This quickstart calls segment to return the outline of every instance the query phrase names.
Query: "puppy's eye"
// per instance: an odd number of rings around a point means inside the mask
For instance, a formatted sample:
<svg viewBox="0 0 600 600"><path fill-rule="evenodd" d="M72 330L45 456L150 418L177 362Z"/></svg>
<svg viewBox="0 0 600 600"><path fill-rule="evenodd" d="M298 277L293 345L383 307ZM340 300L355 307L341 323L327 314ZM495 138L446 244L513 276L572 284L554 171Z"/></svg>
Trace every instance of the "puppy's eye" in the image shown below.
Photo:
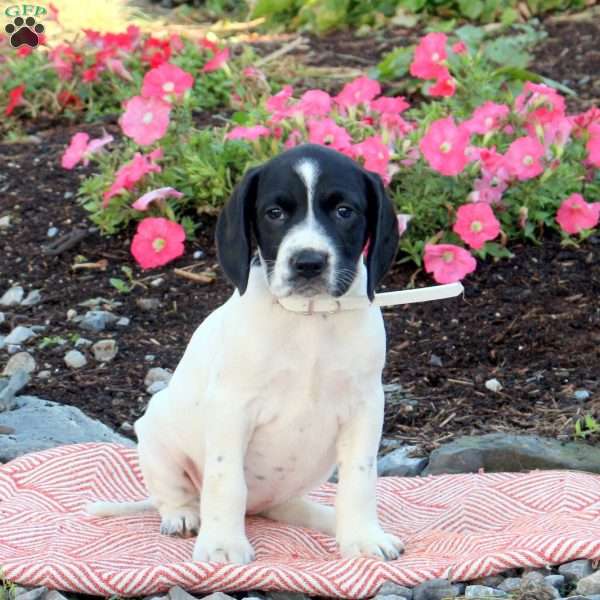
<svg viewBox="0 0 600 600"><path fill-rule="evenodd" d="M269 220L275 221L282 220L284 219L285 215L284 211L279 207L272 207L265 212L265 214Z"/></svg>
<svg viewBox="0 0 600 600"><path fill-rule="evenodd" d="M341 205L336 208L336 213L339 217L343 219L347 219L351 217L354 213L354 210L350 207L345 205Z"/></svg>

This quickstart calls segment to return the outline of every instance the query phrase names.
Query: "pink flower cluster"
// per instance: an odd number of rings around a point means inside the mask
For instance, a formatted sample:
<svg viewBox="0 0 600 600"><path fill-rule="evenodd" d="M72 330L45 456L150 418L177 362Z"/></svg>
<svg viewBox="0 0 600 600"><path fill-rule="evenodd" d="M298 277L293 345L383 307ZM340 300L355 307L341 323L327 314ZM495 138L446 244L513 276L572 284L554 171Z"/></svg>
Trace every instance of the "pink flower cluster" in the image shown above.
<svg viewBox="0 0 600 600"><path fill-rule="evenodd" d="M415 50L414 58L410 66L410 73L415 77L426 80L435 80L433 85L428 90L428 95L439 97L448 97L454 95L456 88L456 82L451 75L446 62L448 56L446 48L448 39L445 33L429 33L421 39ZM453 47L453 51L460 54L467 50L463 44Z"/></svg>

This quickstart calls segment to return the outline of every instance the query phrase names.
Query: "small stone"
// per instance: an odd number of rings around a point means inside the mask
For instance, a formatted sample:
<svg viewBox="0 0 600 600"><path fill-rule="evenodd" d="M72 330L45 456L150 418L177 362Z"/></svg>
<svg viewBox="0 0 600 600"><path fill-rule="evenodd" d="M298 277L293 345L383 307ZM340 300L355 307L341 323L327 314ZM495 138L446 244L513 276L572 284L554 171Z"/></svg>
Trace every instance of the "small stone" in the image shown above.
<svg viewBox="0 0 600 600"><path fill-rule="evenodd" d="M133 431L134 428L132 424L127 421L124 421L120 426L123 431Z"/></svg>
<svg viewBox="0 0 600 600"><path fill-rule="evenodd" d="M384 595L379 594L375 596L373 600L406 600L408 599L404 596L396 595L394 594Z"/></svg>
<svg viewBox="0 0 600 600"><path fill-rule="evenodd" d="M0 312L0 324L2 324L5 320L5 314L2 312Z"/></svg>
<svg viewBox="0 0 600 600"><path fill-rule="evenodd" d="M549 585L559 590L563 588L565 584L565 575L557 575L553 574L545 577L545 582Z"/></svg>
<svg viewBox="0 0 600 600"><path fill-rule="evenodd" d="M147 362L152 362L155 360L156 356L152 354L147 354L146 356L145 354L144 360Z"/></svg>
<svg viewBox="0 0 600 600"><path fill-rule="evenodd" d="M54 227L50 227L47 231L47 236L48 238L52 238L55 237L58 233L59 232L58 228Z"/></svg>
<svg viewBox="0 0 600 600"><path fill-rule="evenodd" d="M136 299L136 305L141 309L145 311L153 311L157 310L160 306L160 301L158 298L154 298L150 297L151 298L140 298Z"/></svg>
<svg viewBox="0 0 600 600"><path fill-rule="evenodd" d="M115 315L107 311L95 310L91 310L86 313L79 324L79 326L83 329L94 332L100 332L116 322L119 319Z"/></svg>
<svg viewBox="0 0 600 600"><path fill-rule="evenodd" d="M30 590L26 590L22 593L17 593L15 597L21 600L38 600L49 591L46 587L39 587Z"/></svg>
<svg viewBox="0 0 600 600"><path fill-rule="evenodd" d="M413 600L443 600L449 597L451 598L456 596L455 590L452 588L452 584L446 579L434 579L424 582L415 587L413 591Z"/></svg>
<svg viewBox="0 0 600 600"><path fill-rule="evenodd" d="M97 342L92 346L92 351L96 360L100 362L109 362L114 359L118 352L118 346L115 340L111 339L105 339Z"/></svg>
<svg viewBox="0 0 600 600"><path fill-rule="evenodd" d="M15 396L30 382L30 374L23 370L19 370L11 376L8 381L4 380L3 384L0 388L0 411L13 409Z"/></svg>
<svg viewBox="0 0 600 600"><path fill-rule="evenodd" d="M147 393L151 395L153 395L160 391L164 389L168 386L168 382L160 381L156 381L146 388Z"/></svg>
<svg viewBox="0 0 600 600"><path fill-rule="evenodd" d="M74 193L70 191L66 191L63 196L65 200L66 199L69 199L73 197L74 195Z"/></svg>
<svg viewBox="0 0 600 600"><path fill-rule="evenodd" d="M193 258L196 260L203 258L205 254L204 253L202 250L196 250L193 254Z"/></svg>
<svg viewBox="0 0 600 600"><path fill-rule="evenodd" d="M10 358L3 371L3 375L12 375L21 370L31 373L35 370L36 366L35 360L28 352L18 352Z"/></svg>
<svg viewBox="0 0 600 600"><path fill-rule="evenodd" d="M19 325L13 329L9 335L4 338L4 344L6 345L13 344L18 345L23 343L29 339L35 336L35 334L30 328L23 326Z"/></svg>
<svg viewBox="0 0 600 600"><path fill-rule="evenodd" d="M150 283L150 285L154 287L158 287L164 283L164 279L161 277L157 277L159 278L153 279Z"/></svg>
<svg viewBox="0 0 600 600"><path fill-rule="evenodd" d="M155 367L148 370L144 380L144 384L146 388L149 393L155 393L167 385L172 376L172 372L168 370L159 367ZM150 387L157 383L161 383L165 385L157 389L153 392L150 392Z"/></svg>
<svg viewBox="0 0 600 600"><path fill-rule="evenodd" d="M301 593L295 592L272 592L266 597L275 600L310 600L307 596ZM208 598L212 598L215 594L204 598L203 600L205 600ZM224 599L214 599L217 600L226 600Z"/></svg>
<svg viewBox="0 0 600 600"><path fill-rule="evenodd" d="M79 337L75 342L75 347L78 348L86 348L91 346L93 342L92 341L88 339L83 337Z"/></svg>
<svg viewBox="0 0 600 600"><path fill-rule="evenodd" d="M64 595L59 592L55 590L51 590L49 591L43 595L42 600L67 600L67 599Z"/></svg>
<svg viewBox="0 0 600 600"><path fill-rule="evenodd" d="M408 599L406 600L411 600L413 595L413 590L404 586L389 581L385 581L381 586L378 591L378 596L384 596L391 595L402 596Z"/></svg>
<svg viewBox="0 0 600 600"><path fill-rule="evenodd" d="M415 476L420 474L427 465L428 461L428 457L421 457L417 458L409 457L410 453L415 450L415 446L404 446L386 454L378 460L377 466L378 476Z"/></svg>
<svg viewBox="0 0 600 600"><path fill-rule="evenodd" d="M129 326L130 322L130 319L126 317L121 317L117 320L116 325L118 327L125 327Z"/></svg>
<svg viewBox="0 0 600 600"><path fill-rule="evenodd" d="M509 597L507 593L501 590L494 588L486 586L478 585L467 585L465 591L465 598L504 598Z"/></svg>
<svg viewBox="0 0 600 600"><path fill-rule="evenodd" d="M558 573L564 576L567 582L575 582L589 575L593 572L591 561L586 559L580 559L578 560L572 561L559 566Z"/></svg>
<svg viewBox="0 0 600 600"><path fill-rule="evenodd" d="M67 321L71 321L77 316L77 312L76 310L71 308L66 312Z"/></svg>
<svg viewBox="0 0 600 600"><path fill-rule="evenodd" d="M443 363L441 358L435 354L431 354L429 361L430 366L443 367Z"/></svg>
<svg viewBox="0 0 600 600"><path fill-rule="evenodd" d="M32 306L41 303L41 295L39 290L35 289L31 290L21 304L24 306Z"/></svg>
<svg viewBox="0 0 600 600"><path fill-rule="evenodd" d="M600 570L599 570L580 579L577 583L575 592L585 595L600 594Z"/></svg>
<svg viewBox="0 0 600 600"><path fill-rule="evenodd" d="M49 370L41 370L37 375L38 378L43 380L48 379L51 377L51 371Z"/></svg>
<svg viewBox="0 0 600 600"><path fill-rule="evenodd" d="M478 578L472 581L470 585L480 585L494 588L498 588L500 584L504 581L504 577L500 575L493 575L489 576L486 576Z"/></svg>
<svg viewBox="0 0 600 600"><path fill-rule="evenodd" d="M0 299L0 305L5 306L15 306L20 304L24 296L24 289L20 286L13 286L6 291Z"/></svg>
<svg viewBox="0 0 600 600"><path fill-rule="evenodd" d="M87 364L87 360L81 352L77 350L71 350L65 354L64 359L66 365L71 368L76 369L81 368Z"/></svg>
<svg viewBox="0 0 600 600"><path fill-rule="evenodd" d="M582 389L580 390L576 390L574 394L575 399L579 402L583 402L589 399L591 395L591 394L588 390Z"/></svg>
<svg viewBox="0 0 600 600"><path fill-rule="evenodd" d="M503 388L502 384L496 379L494 378L490 379L485 382L485 386L488 390L496 393L501 391Z"/></svg>
<svg viewBox="0 0 600 600"><path fill-rule="evenodd" d="M0 229L6 229L10 226L11 220L11 219L10 215L7 215L0 218Z"/></svg>
<svg viewBox="0 0 600 600"><path fill-rule="evenodd" d="M518 577L511 577L506 579L496 587L501 590L509 593L518 590L521 586L522 580Z"/></svg>
<svg viewBox="0 0 600 600"><path fill-rule="evenodd" d="M6 345L6 349L9 355L13 355L21 351L21 347L20 345L12 344L8 344L10 345Z"/></svg>

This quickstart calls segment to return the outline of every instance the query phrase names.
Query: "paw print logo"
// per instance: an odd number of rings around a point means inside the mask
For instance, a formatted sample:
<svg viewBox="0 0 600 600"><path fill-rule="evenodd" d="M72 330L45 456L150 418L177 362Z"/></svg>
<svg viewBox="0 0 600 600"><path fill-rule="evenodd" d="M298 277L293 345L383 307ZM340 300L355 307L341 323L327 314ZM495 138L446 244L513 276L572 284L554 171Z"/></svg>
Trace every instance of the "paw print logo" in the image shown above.
<svg viewBox="0 0 600 600"><path fill-rule="evenodd" d="M10 43L13 47L17 48L23 45L27 45L34 48L39 44L39 35L44 32L44 27L41 23L37 23L33 17L28 17L25 19L19 16L10 23L5 26L6 33L10 35Z"/></svg>

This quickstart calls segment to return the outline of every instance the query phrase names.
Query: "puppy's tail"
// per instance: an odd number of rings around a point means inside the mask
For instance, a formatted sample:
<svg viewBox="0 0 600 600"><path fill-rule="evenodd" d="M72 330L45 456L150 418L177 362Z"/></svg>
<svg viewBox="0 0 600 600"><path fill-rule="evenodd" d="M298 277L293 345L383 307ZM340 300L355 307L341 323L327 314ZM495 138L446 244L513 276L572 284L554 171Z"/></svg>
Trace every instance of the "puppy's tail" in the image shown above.
<svg viewBox="0 0 600 600"><path fill-rule="evenodd" d="M85 511L92 515L101 517L116 516L121 516L156 510L151 498L133 502L107 502L101 501L89 503L85 506Z"/></svg>

